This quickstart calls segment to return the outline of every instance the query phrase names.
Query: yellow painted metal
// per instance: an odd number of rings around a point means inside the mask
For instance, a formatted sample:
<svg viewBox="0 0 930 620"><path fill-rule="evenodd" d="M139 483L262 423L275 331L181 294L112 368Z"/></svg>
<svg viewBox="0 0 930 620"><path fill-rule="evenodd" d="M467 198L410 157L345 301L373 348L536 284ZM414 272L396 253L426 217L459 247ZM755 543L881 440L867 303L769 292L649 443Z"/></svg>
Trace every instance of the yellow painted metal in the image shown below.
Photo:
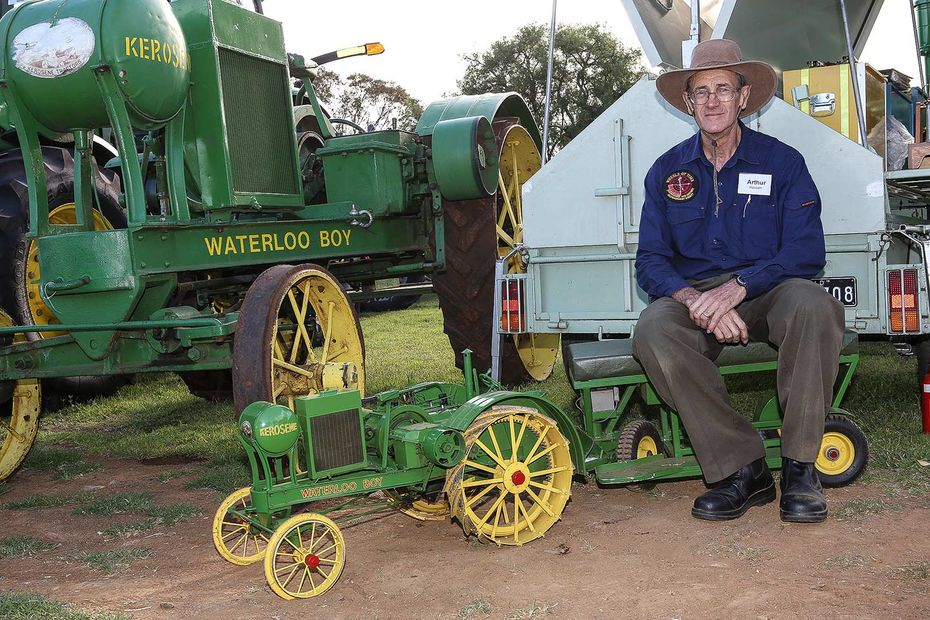
<svg viewBox="0 0 930 620"><path fill-rule="evenodd" d="M540 154L534 141L522 126L514 125L508 129L501 144L499 177L497 235L499 256L506 256L515 245L523 242L524 221L522 199L522 186L541 166ZM560 334L525 333L513 336L519 355L528 373L537 381L544 381L552 372L560 345ZM525 266L518 255L511 260L508 271L512 273L525 273Z"/></svg>
<svg viewBox="0 0 930 620"><path fill-rule="evenodd" d="M826 432L823 438L821 448L815 463L816 469L828 475L841 475L855 462L856 452L855 446L851 438L841 432Z"/></svg>
<svg viewBox="0 0 930 620"><path fill-rule="evenodd" d="M638 443L636 447L636 458L639 459L658 454L659 451L654 438L649 436L644 436Z"/></svg>
<svg viewBox="0 0 930 620"><path fill-rule="evenodd" d="M393 506L403 513L415 519L422 521L436 521L448 519L451 513L449 505L445 495L441 494L435 499L420 497L411 501L406 498L405 494L392 489L383 491L391 501Z"/></svg>
<svg viewBox="0 0 930 620"><path fill-rule="evenodd" d="M332 388L346 389L342 379L345 374L357 376L357 383L348 387L357 387L364 395L364 352L360 326L355 312L339 283L327 273L312 267L292 273L288 289L280 305L272 342L272 384L275 401L294 410L294 397L316 393L321 383L323 389Z"/></svg>
<svg viewBox="0 0 930 620"><path fill-rule="evenodd" d="M41 388L38 379L24 379L15 382L10 401L0 404L0 480L4 480L14 472L25 458L34 443L38 428L38 423L41 406ZM12 327L14 323L6 313L0 310L0 327ZM22 342L25 338L21 335L17 335L13 342Z"/></svg>
<svg viewBox="0 0 930 620"><path fill-rule="evenodd" d="M271 537L264 561L264 570L267 582L274 593L287 600L319 596L332 587L340 577L345 564L346 551L344 539L337 525L325 516L311 513L304 513L292 517L280 524Z"/></svg>
<svg viewBox="0 0 930 620"><path fill-rule="evenodd" d="M462 462L448 472L445 487L453 515L459 520L466 532L501 545L522 545L542 536L559 520L570 495L571 481L574 470L566 440L553 420L532 408L511 406L497 406L480 415L465 431L466 455Z"/></svg>
<svg viewBox="0 0 930 620"><path fill-rule="evenodd" d="M226 560L234 564L242 566L249 565L259 561L264 557L268 542L268 536L260 531L254 531L247 522L231 513L230 510L245 511L251 506L251 487L243 487L230 494L221 504L215 514L212 527L214 545L221 556Z"/></svg>
<svg viewBox="0 0 930 620"><path fill-rule="evenodd" d="M39 260L38 245L34 240L30 240L27 245L26 256L26 267L25 271L27 280L25 284L28 300L28 304L32 325L49 325L58 324L59 320L43 301L40 293L41 281L41 270ZM75 202L63 204L53 209L49 214L49 223L53 225L67 225L76 223L76 211ZM112 230L114 226L98 211L94 209L93 214L94 225L96 230ZM35 336L49 338L62 335L66 332L39 332Z"/></svg>

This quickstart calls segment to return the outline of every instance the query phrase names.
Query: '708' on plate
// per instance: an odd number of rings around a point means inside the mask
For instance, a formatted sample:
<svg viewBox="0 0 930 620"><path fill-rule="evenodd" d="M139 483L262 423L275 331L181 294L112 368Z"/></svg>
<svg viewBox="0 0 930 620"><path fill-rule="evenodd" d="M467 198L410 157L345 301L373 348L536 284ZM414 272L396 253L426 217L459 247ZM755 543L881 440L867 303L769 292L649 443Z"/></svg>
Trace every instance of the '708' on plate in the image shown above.
<svg viewBox="0 0 930 620"><path fill-rule="evenodd" d="M814 279L813 281L823 286L826 291L845 306L849 307L853 307L857 305L857 286L855 277L842 277L838 278L826 278Z"/></svg>

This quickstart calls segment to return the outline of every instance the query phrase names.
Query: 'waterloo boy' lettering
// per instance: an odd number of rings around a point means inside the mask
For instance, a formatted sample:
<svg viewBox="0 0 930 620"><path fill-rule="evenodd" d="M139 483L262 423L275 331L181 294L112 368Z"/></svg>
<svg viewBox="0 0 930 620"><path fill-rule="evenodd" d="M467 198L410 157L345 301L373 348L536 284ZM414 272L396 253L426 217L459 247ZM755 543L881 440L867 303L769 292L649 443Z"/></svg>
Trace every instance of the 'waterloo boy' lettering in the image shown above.
<svg viewBox="0 0 930 620"><path fill-rule="evenodd" d="M209 256L219 256L291 251L309 249L312 245L312 239L310 233L306 231L299 232L273 233L258 233L234 235L224 235L205 237L204 242ZM319 230L318 246L321 248L349 247L352 230Z"/></svg>

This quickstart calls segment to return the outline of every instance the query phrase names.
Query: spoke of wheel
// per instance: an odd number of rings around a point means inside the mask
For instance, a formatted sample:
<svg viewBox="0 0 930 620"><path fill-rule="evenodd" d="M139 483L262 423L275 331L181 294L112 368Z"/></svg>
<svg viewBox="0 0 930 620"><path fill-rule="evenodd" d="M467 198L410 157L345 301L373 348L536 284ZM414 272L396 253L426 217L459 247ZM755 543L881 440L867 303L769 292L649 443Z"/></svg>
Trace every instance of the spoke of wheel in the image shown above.
<svg viewBox="0 0 930 620"><path fill-rule="evenodd" d="M466 466L469 466L479 470L487 472L487 473L496 474L496 470L478 463L470 460L466 460L465 463Z"/></svg>
<svg viewBox="0 0 930 620"><path fill-rule="evenodd" d="M563 494L563 491L552 486L533 481L529 481L529 485L538 488L554 493Z"/></svg>
<svg viewBox="0 0 930 620"><path fill-rule="evenodd" d="M310 541L307 547L307 552L312 552L314 544L315 538L315 532L317 523L313 521L312 525Z"/></svg>
<svg viewBox="0 0 930 620"><path fill-rule="evenodd" d="M546 424L543 428L538 431L539 433L537 440L532 448L527 455L526 462L530 462L530 459L532 459L536 451L545 438L546 433L551 426Z"/></svg>
<svg viewBox="0 0 930 620"><path fill-rule="evenodd" d="M330 546L320 551L315 551L314 554L318 556L321 556L326 553L332 550L338 546L338 543L334 541ZM325 534L319 538L315 544L319 544L327 538ZM311 547L308 551L314 551Z"/></svg>
<svg viewBox="0 0 930 620"><path fill-rule="evenodd" d="M491 507L477 525L479 529L485 525L492 512L502 505L505 499L506 493L505 491L501 491L499 498L493 503Z"/></svg>
<svg viewBox="0 0 930 620"><path fill-rule="evenodd" d="M508 423L510 436L511 446L511 460L515 460L517 457L517 449L516 434L513 421L513 414L508 416Z"/></svg>
<svg viewBox="0 0 930 620"><path fill-rule="evenodd" d="M502 229L505 217L505 216L509 219L514 230L516 231L518 221L514 214L512 203L505 184L501 173L499 169L499 184L503 201L502 212L498 220L498 227Z"/></svg>
<svg viewBox="0 0 930 620"><path fill-rule="evenodd" d="M332 572L332 570L328 573L324 572L323 570L318 567L317 568L317 569L324 579L324 584L326 580L328 580Z"/></svg>
<svg viewBox="0 0 930 620"><path fill-rule="evenodd" d="M325 364L329 359L328 356L328 352L333 329L334 319L333 309L335 305L335 301L330 301L327 310L327 320L325 336L321 358L320 362Z"/></svg>
<svg viewBox="0 0 930 620"><path fill-rule="evenodd" d="M561 466L557 467L548 469L535 472L530 472L529 475L530 478L537 477L554 473L560 472L568 469L568 466Z"/></svg>
<svg viewBox="0 0 930 620"><path fill-rule="evenodd" d="M495 449L497 454L500 458L502 462L510 462L505 460L504 456L497 439L493 424L488 427L488 432L490 436L493 445Z"/></svg>
<svg viewBox="0 0 930 620"><path fill-rule="evenodd" d="M544 450L534 455L532 459L525 462L525 464L528 465L538 460L560 446L560 443L553 443L548 447Z"/></svg>
<svg viewBox="0 0 930 620"><path fill-rule="evenodd" d="M520 510L523 514L524 518L528 528L531 532L535 534L537 533L534 526L532 521L529 516L521 500L518 499L517 504Z"/></svg>
<svg viewBox="0 0 930 620"><path fill-rule="evenodd" d="M477 445L490 457L499 465L506 468L506 464L502 461L502 457L498 456L483 444L480 439L476 439L475 444ZM493 438L493 432L492 435Z"/></svg>
<svg viewBox="0 0 930 620"><path fill-rule="evenodd" d="M223 542L232 536L239 534L242 531L246 530L247 528L241 524L236 524L224 521L223 524L232 526L236 528L236 529L222 537Z"/></svg>
<svg viewBox="0 0 930 620"><path fill-rule="evenodd" d="M495 514L494 522L492 526L492 532L491 534L492 538L496 538L497 534L497 530L499 526L500 518L503 507L504 506L500 506Z"/></svg>
<svg viewBox="0 0 930 620"><path fill-rule="evenodd" d="M297 356L300 346L302 336L308 347L310 347L310 340L306 332L305 322L306 302L306 296L303 304L299 305L294 294L294 289L292 288L287 291L287 296L295 316L298 333L294 338L290 353L289 360L293 365L297 360Z"/></svg>
<svg viewBox="0 0 930 620"><path fill-rule="evenodd" d="M307 576L309 573L309 567L305 565L301 579L296 592L300 594ZM313 587L311 578L311 588Z"/></svg>
<svg viewBox="0 0 930 620"><path fill-rule="evenodd" d="M24 437L19 433L13 429L13 427L4 420L0 420L0 424L13 436L19 441L24 441Z"/></svg>
<svg viewBox="0 0 930 620"><path fill-rule="evenodd" d="M522 441L529 418L529 416L524 415L522 418L522 423L518 434L514 444L514 459L518 458L518 449Z"/></svg>
<svg viewBox="0 0 930 620"><path fill-rule="evenodd" d="M294 563L290 573L288 575L284 580L280 582L282 587L286 588L291 580L292 580L297 571L301 565L297 563Z"/></svg>
<svg viewBox="0 0 930 620"><path fill-rule="evenodd" d="M505 241L508 247L513 247L516 243L513 237L509 234L501 227L497 227L497 234L499 239Z"/></svg>
<svg viewBox="0 0 930 620"><path fill-rule="evenodd" d="M288 403L287 407L293 411L295 410L294 403L294 398L291 394L287 396Z"/></svg>
<svg viewBox="0 0 930 620"><path fill-rule="evenodd" d="M329 359L330 361L335 360L345 353L347 353L349 350L348 346L343 346L340 350L336 352L329 355Z"/></svg>
<svg viewBox="0 0 930 620"><path fill-rule="evenodd" d="M481 486L486 485L493 485L498 484L503 482L503 478L492 478L494 479L482 480L478 480L476 479L467 481L462 483L462 488L468 488Z"/></svg>
<svg viewBox="0 0 930 620"><path fill-rule="evenodd" d="M470 507L480 499L497 487L490 485L475 495L471 498L465 500L465 506Z"/></svg>
<svg viewBox="0 0 930 620"><path fill-rule="evenodd" d="M553 512L546 502L545 502L533 491L527 487L525 490L539 507L551 517L555 516Z"/></svg>
<svg viewBox="0 0 930 620"><path fill-rule="evenodd" d="M281 344L283 343L279 342L280 335L276 330L275 337L273 343L273 360L284 360L284 356Z"/></svg>
<svg viewBox="0 0 930 620"><path fill-rule="evenodd" d="M314 582L313 579L312 571L311 571L308 566L307 571L307 573L310 579L311 587L311 592L316 592L314 591L318 588L317 587Z"/></svg>
<svg viewBox="0 0 930 620"><path fill-rule="evenodd" d="M273 365L303 376L310 378L314 378L314 374L305 369L276 358L273 361Z"/></svg>
<svg viewBox="0 0 930 620"><path fill-rule="evenodd" d="M515 211L519 227L522 231L523 224L522 215L522 193L520 190L520 170L517 164L517 155L516 148L512 148L512 168L511 187L515 200ZM520 143L515 143L514 146L515 147Z"/></svg>
<svg viewBox="0 0 930 620"><path fill-rule="evenodd" d="M319 558L320 563L335 564L337 560L332 559L324 558Z"/></svg>
<svg viewBox="0 0 930 620"><path fill-rule="evenodd" d="M519 511L520 499L518 494L514 492L514 520L513 524L514 538L514 542L519 543L519 531L518 527L519 523Z"/></svg>
<svg viewBox="0 0 930 620"><path fill-rule="evenodd" d="M273 397L275 399L282 394L287 387L287 385L282 383L279 387L274 390Z"/></svg>
<svg viewBox="0 0 930 620"><path fill-rule="evenodd" d="M245 533L238 539L237 539L235 544L229 548L229 549L231 553L235 553L237 548L247 539L248 535L249 534Z"/></svg>

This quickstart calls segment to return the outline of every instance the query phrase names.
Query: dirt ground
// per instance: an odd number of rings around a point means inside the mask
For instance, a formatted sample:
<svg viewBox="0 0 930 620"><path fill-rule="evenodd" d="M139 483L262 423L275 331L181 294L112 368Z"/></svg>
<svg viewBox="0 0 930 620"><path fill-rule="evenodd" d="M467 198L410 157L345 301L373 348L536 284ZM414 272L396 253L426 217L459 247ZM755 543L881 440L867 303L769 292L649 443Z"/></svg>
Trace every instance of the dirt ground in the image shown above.
<svg viewBox="0 0 930 620"><path fill-rule="evenodd" d="M926 618L930 617L930 497L887 498L878 482L827 491L832 517L821 525L788 525L779 521L777 503L753 509L734 523L707 523L690 517L690 504L704 486L698 481L666 483L647 493L577 483L563 519L543 539L521 548L498 548L464 539L460 527L447 521L422 523L397 513L346 529L347 565L340 581L320 599L284 602L266 586L261 564L238 568L222 560L213 548L209 525L220 499L214 492L186 489L184 477L160 483L158 474L179 466L108 459L102 469L71 482L56 481L50 473L23 471L12 478L2 504L35 494L150 491L158 504L183 502L203 507L203 516L124 539L107 540L97 532L117 521L138 520L138 516L100 517L72 515L72 506L29 511L0 508L4 536L28 535L60 543L57 548L28 558L2 561L0 591L37 592L86 612L109 611L135 618L511 618ZM149 547L155 554L111 576L74 562L77 552ZM850 510L851 506L886 506L877 512Z"/></svg>

